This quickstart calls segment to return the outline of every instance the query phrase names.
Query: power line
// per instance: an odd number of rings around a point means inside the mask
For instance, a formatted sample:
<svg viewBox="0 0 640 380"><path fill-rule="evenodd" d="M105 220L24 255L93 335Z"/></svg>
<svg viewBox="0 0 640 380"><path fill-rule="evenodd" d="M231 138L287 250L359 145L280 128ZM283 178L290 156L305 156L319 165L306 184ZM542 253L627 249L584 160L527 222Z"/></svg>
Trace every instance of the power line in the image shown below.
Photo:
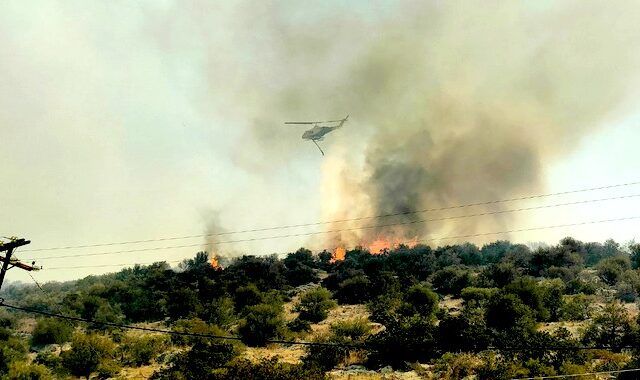
<svg viewBox="0 0 640 380"><path fill-rule="evenodd" d="M434 241L439 240L460 239L465 238L486 236L493 235L506 234L520 232L534 231L548 229L560 228L586 225L604 223L622 221L640 219L640 216L630 216L632 217L627 217L583 222L564 224L545 226L536 227L519 229L514 229L505 231L495 232L480 233L464 235L452 236L441 238L423 239L417 240L417 242Z"/></svg>
<svg viewBox="0 0 640 380"><path fill-rule="evenodd" d="M207 237L276 230L294 228L315 226L329 224L383 218L396 216L417 214L422 213L449 210L477 206L496 204L516 201L536 199L554 196L572 194L584 192L616 188L632 186L640 184L640 181L632 182L580 189L551 193L532 195L496 200L463 204L418 210L359 217L307 223L257 228L206 234L191 235L151 239L89 244L82 245L41 248L22 250L25 252L29 251L31 252L70 249L88 248L132 244L145 243Z"/></svg>
<svg viewBox="0 0 640 380"><path fill-rule="evenodd" d="M485 216L526 211L565 206L590 203L633 198L640 197L640 193L622 196L603 198L579 201L559 203L550 205L534 206L507 210L491 211L473 214L426 219L384 224L357 227L336 229L325 231L317 231L301 233L270 236L213 242L209 245L217 245L257 241L270 240L284 238L310 236L322 234L328 234L353 231L410 225L441 221ZM186 248L201 247L202 243L185 245L164 247L143 248L119 251L78 254L62 255L37 258L32 258L29 260L41 260L89 256L98 256L125 253L141 252L167 249Z"/></svg>
<svg viewBox="0 0 640 380"><path fill-rule="evenodd" d="M96 268L113 267L131 266L140 265L149 265L157 263L161 263L164 262L170 264L179 263L185 260L174 260L172 261L156 261L152 262L134 263L109 264L101 265L74 266L55 267L47 268L45 269L50 270L74 269Z"/></svg>
<svg viewBox="0 0 640 380"><path fill-rule="evenodd" d="M450 240L477 237L496 235L551 229L596 224L615 222L640 219L640 216L632 216L626 217L573 223L532 227L528 228L514 229L503 231L490 232L451 236L431 238L427 238L414 240L407 240L395 243L400 244L446 240ZM190 245L188 246L160 247L136 250L112 252L95 254L78 255L68 256L70 257L93 256L101 254L112 254L126 252L134 252L158 250L166 249L192 247ZM58 267L48 268L49 270L58 269L83 268L106 267L110 267L132 265L136 264L105 264L105 265L70 267Z"/></svg>
<svg viewBox="0 0 640 380"><path fill-rule="evenodd" d="M565 378L572 377L577 377L593 375L610 374L632 372L640 371L640 368L636 368L632 369L628 369L618 370L607 371L595 372L575 374L560 375L548 376L543 376L523 378L515 378L510 380L526 380L549 379Z"/></svg>
<svg viewBox="0 0 640 380"><path fill-rule="evenodd" d="M95 320L57 314L39 310L21 307L4 303L0 298L0 306L29 313L42 315L55 318L87 323L95 324L123 329L128 329L164 333L174 335L226 340L240 341L241 337L197 333L176 331L137 326L120 324L108 322L95 321ZM299 341L292 341L269 339L265 343L313 346L336 346L358 348L362 348L365 346L358 344L336 343L311 342Z"/></svg>

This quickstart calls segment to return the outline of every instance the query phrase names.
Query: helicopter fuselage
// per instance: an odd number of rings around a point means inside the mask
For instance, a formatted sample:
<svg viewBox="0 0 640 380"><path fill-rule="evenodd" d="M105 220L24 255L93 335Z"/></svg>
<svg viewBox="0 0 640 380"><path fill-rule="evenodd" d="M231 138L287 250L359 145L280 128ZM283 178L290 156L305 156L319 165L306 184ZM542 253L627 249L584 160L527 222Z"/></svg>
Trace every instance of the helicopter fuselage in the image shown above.
<svg viewBox="0 0 640 380"><path fill-rule="evenodd" d="M313 140L317 141L322 140L325 135L330 132L337 128L338 127L333 127L319 126L315 125L312 129L305 131L303 135L302 134L302 139L309 140Z"/></svg>

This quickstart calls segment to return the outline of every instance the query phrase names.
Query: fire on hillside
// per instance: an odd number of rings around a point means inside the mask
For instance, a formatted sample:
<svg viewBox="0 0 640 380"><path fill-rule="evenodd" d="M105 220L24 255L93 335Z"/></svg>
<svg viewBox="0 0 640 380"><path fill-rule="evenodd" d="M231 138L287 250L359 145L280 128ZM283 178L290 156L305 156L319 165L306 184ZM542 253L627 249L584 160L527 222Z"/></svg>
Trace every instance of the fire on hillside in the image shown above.
<svg viewBox="0 0 640 380"><path fill-rule="evenodd" d="M382 254L392 249L397 248L401 245L403 245L411 248L417 245L418 241L417 237L408 240L392 239L381 237L379 237L369 243L359 245L371 254L375 255ZM334 251L330 262L333 263L344 260L346 256L346 248L343 246L339 246Z"/></svg>

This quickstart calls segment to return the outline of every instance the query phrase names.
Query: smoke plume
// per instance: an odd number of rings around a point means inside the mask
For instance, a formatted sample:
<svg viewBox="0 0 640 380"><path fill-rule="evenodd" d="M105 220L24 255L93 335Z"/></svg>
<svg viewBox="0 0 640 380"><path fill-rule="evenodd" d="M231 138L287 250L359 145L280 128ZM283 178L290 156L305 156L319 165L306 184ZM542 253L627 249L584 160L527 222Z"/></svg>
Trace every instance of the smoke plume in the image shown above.
<svg viewBox="0 0 640 380"><path fill-rule="evenodd" d="M322 164L323 219L330 220L362 216L404 212L540 192L545 167L572 150L589 133L623 110L623 103L637 77L640 30L637 23L640 7L638 3L568 2L543 4L539 2L433 2L397 3L387 11L369 15L354 9L324 13L319 5L311 17L293 2L286 7L262 3L249 11L251 32L239 37L238 50L251 46L253 73L236 84L246 91L237 93L248 120L240 138L247 148L238 151L235 160L240 167L269 175L284 162L313 154L313 147L299 141L301 132L283 127L281 122L292 119L325 119L352 115L346 127L328 136L325 143L327 154ZM449 223L439 222L348 232L330 238L331 242L354 243L370 241L382 234L398 240L439 234L464 234L506 228L512 217L505 215L489 218L471 218ZM426 218L423 214L369 221L382 224ZM220 62L212 57L211 77L219 81ZM340 223L326 228L349 228L363 223ZM471 211L482 212L482 206Z"/></svg>

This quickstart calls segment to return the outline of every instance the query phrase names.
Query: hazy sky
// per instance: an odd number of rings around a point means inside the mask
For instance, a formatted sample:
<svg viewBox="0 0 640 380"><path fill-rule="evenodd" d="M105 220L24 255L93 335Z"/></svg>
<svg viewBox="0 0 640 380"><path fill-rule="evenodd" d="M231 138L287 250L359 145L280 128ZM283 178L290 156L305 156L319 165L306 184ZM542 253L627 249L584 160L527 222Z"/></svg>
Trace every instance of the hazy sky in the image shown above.
<svg viewBox="0 0 640 380"><path fill-rule="evenodd" d="M259 2L141 1L1 1L0 5L0 133L2 144L0 151L0 235L30 238L32 244L17 252L21 259L37 257L45 269L35 275L40 280L61 280L110 271L113 267L62 269L56 268L184 259L193 255L206 240L202 238L68 250L24 252L29 249L162 238L320 221L324 216L331 157L361 157L368 141L392 125L377 125L361 104L373 94L327 85L331 83L350 83L348 67L366 53L364 46L381 41L392 44L397 32L402 42L415 29L415 39L429 45L429 36L421 37L423 24L438 24L439 1L426 8L411 2L377 1ZM594 124L574 139L566 138L557 149L539 149L543 188L518 190L524 195L640 181L640 136L636 69L613 65L611 70L625 70L616 80L630 85L595 119L579 122ZM494 36L521 32L521 24L533 24L541 14L559 30L577 13L589 22L595 2L524 3L495 2L483 3L496 9L499 25L476 19L484 15L469 2L457 2L453 11L466 15L442 30L446 43L448 30L465 29L467 21ZM529 212L512 219L511 229L640 215L640 198L623 200ZM640 219L623 222L512 234L512 240L554 242L568 234L583 240L634 239ZM288 119L341 117L351 112L349 124L322 143L328 156L322 157L311 143L300 140L303 129L281 125ZM599 24L612 23L611 44L637 53L639 45L624 45L639 33L623 27L639 13L637 4L622 1L609 3L610 13L593 16ZM301 237L219 246L219 252L266 254L293 250L309 241ZM526 203L533 205L640 193L640 185ZM193 247L75 258L45 259L50 256L117 251L180 245ZM229 240L318 230L313 228L219 237ZM615 52L593 52L596 65L619 59ZM393 108L394 98L381 96L377 112ZM8 273L8 280L31 281L16 269ZM594 91L601 91L605 76L594 79ZM496 65L512 56L495 51ZM539 63L518 55L532 71ZM470 73L453 71L449 76L464 77ZM408 71L423 62L419 58L408 66ZM584 39L596 38L587 27ZM589 97L588 91L571 96Z"/></svg>

